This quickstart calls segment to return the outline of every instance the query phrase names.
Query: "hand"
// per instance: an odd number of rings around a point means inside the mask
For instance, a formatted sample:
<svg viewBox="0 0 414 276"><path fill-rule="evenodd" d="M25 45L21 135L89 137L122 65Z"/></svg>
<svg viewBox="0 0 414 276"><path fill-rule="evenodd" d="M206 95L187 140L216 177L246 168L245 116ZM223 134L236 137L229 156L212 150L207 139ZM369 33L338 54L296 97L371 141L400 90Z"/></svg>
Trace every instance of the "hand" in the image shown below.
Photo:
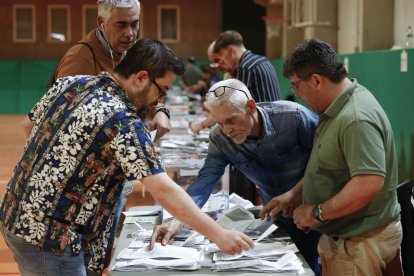
<svg viewBox="0 0 414 276"><path fill-rule="evenodd" d="M300 205L294 210L293 215L294 223L296 224L297 228L302 230L307 227L311 227L312 226L320 223L318 220L313 217L312 212L314 205Z"/></svg>
<svg viewBox="0 0 414 276"><path fill-rule="evenodd" d="M190 127L191 131L197 134L204 128L203 123L202 121L193 121L195 122L191 122Z"/></svg>
<svg viewBox="0 0 414 276"><path fill-rule="evenodd" d="M213 240L220 249L224 252L228 254L238 254L242 252L242 250L248 250L254 247L254 243L253 242L249 237L242 233L238 231L234 230L223 229L222 232L217 239L213 239Z"/></svg>
<svg viewBox="0 0 414 276"><path fill-rule="evenodd" d="M152 250L154 246L155 242L159 242L163 245L171 244L172 243L174 238L180 230L182 226L182 225L178 220L174 219L166 223L161 224L155 227L152 234L150 242L150 250Z"/></svg>
<svg viewBox="0 0 414 276"><path fill-rule="evenodd" d="M293 211L296 207L300 205L302 200L300 194L296 195L291 191L290 191L275 197L270 200L263 208L259 214L259 218L270 220L271 218L275 218L280 211L283 211L283 216L288 217L292 217Z"/></svg>
<svg viewBox="0 0 414 276"><path fill-rule="evenodd" d="M151 131L157 129L157 133L155 138L154 141L155 142L160 138L171 130L171 126L170 121L166 114L161 111L160 112L156 112L154 117L151 121L151 125L150 129Z"/></svg>

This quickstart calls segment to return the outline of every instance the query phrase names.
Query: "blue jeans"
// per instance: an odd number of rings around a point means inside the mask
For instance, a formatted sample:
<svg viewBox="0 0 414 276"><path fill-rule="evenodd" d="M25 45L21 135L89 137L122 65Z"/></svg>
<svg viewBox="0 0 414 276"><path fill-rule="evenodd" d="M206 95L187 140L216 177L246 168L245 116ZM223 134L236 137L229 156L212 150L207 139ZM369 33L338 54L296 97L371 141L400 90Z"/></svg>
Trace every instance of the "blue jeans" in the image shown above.
<svg viewBox="0 0 414 276"><path fill-rule="evenodd" d="M65 276L69 275L86 276L86 272L83 255L82 253L77 255L72 256L71 247L67 246L66 250L62 253L56 252L46 251L40 247L31 244L27 242L22 238L17 236L12 233L2 225L0 221L0 231L2 234L6 243L14 255L14 257L22 276L49 275L60 275Z"/></svg>
<svg viewBox="0 0 414 276"><path fill-rule="evenodd" d="M108 267L110 263L113 245L116 237L116 232L119 220L121 216L123 210L126 204L127 198L128 195L132 193L134 181L131 181L125 180L123 188L118 198L117 202L115 206L113 222L110 231L110 236L108 240L108 245L106 255L106 259L105 266L103 267Z"/></svg>
<svg viewBox="0 0 414 276"><path fill-rule="evenodd" d="M288 234L315 274L317 276L321 276L321 268L319 262L319 254L317 248L321 234L319 232L312 230L306 232L297 228L292 219L283 217L280 213L275 222L275 224L285 230Z"/></svg>

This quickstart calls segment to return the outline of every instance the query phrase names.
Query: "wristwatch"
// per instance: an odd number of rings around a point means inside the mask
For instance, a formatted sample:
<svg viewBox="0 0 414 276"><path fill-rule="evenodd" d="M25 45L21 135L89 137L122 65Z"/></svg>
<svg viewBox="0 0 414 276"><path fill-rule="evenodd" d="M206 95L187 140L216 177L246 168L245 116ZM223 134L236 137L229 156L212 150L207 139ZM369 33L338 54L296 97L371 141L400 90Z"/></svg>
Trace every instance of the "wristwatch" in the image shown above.
<svg viewBox="0 0 414 276"><path fill-rule="evenodd" d="M168 117L169 120L170 118L170 113L168 109L163 105L159 106L158 106L154 109L156 109L155 112L155 113L162 112Z"/></svg>
<svg viewBox="0 0 414 276"><path fill-rule="evenodd" d="M321 204L317 204L319 205L315 205L312 210L312 216L316 219L321 222L325 222L327 220L323 219L322 209L321 208Z"/></svg>

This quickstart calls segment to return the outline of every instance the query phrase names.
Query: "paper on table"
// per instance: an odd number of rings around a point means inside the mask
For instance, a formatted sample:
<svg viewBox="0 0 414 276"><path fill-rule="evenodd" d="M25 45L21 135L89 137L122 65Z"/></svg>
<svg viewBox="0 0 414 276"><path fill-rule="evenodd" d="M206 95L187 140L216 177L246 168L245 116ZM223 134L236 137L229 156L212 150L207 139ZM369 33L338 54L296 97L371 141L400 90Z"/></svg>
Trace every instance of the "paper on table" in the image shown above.
<svg viewBox="0 0 414 276"><path fill-rule="evenodd" d="M126 211L122 213L127 217L130 216L143 216L156 215L160 214L161 210L161 207L160 209L154 210L135 211Z"/></svg>
<svg viewBox="0 0 414 276"><path fill-rule="evenodd" d="M220 205L217 205L218 202L216 201L221 198L222 193L220 192L219 192L215 194L211 194L208 200L205 204L201 209L202 211L206 213L210 212L214 212L219 210ZM162 221L164 222L169 220L173 218L173 217L167 210L163 209L162 210ZM254 215L253 218L254 220Z"/></svg>
<svg viewBox="0 0 414 276"><path fill-rule="evenodd" d="M271 224L267 230L260 235L258 239L256 239L256 243L260 242L262 240L267 237L278 228L275 224Z"/></svg>
<svg viewBox="0 0 414 276"><path fill-rule="evenodd" d="M234 229L240 231L244 231L255 222L255 219L253 214L247 210L240 206L237 205L229 209L221 216L217 219L217 223L223 227L223 228L230 229Z"/></svg>
<svg viewBox="0 0 414 276"><path fill-rule="evenodd" d="M246 209L249 208L254 207L253 203L251 201L244 199L238 195L234 193L232 193L229 197L229 203L232 204L238 205Z"/></svg>
<svg viewBox="0 0 414 276"><path fill-rule="evenodd" d="M148 223L155 224L158 218L158 216L143 216L137 217L131 216L127 216L124 220L123 224L129 224L137 222L142 223Z"/></svg>
<svg viewBox="0 0 414 276"><path fill-rule="evenodd" d="M296 255L292 252L287 252L275 262L274 261L270 261L258 259L239 261L236 262L232 261L220 261L215 263L211 268L215 271L235 271L240 270L247 271L270 272L283 272L295 274L303 274L304 272L302 263Z"/></svg>
<svg viewBox="0 0 414 276"><path fill-rule="evenodd" d="M200 262L194 260L178 259L167 260L163 259L134 259L136 260L121 261L117 261L111 270L126 271L144 271L152 269L166 269L171 270L169 269L184 270L196 270L200 268Z"/></svg>
<svg viewBox="0 0 414 276"><path fill-rule="evenodd" d="M128 260L137 259L154 258L152 259L161 258L169 258L186 259L190 259L199 260L201 256L200 257L200 253L196 249L184 247L169 245L164 246L159 243L155 243L153 250L150 251L146 248L148 247L135 249L131 248L126 248L121 251L117 256L117 260Z"/></svg>
<svg viewBox="0 0 414 276"><path fill-rule="evenodd" d="M180 176L197 176L200 169L180 169Z"/></svg>
<svg viewBox="0 0 414 276"><path fill-rule="evenodd" d="M195 231L196 232L194 232L184 240L184 242L179 245L182 246L183 246L190 242L191 240L200 235L199 233Z"/></svg>
<svg viewBox="0 0 414 276"><path fill-rule="evenodd" d="M150 132L150 138L153 143L154 141L157 133L157 129L154 130Z"/></svg>

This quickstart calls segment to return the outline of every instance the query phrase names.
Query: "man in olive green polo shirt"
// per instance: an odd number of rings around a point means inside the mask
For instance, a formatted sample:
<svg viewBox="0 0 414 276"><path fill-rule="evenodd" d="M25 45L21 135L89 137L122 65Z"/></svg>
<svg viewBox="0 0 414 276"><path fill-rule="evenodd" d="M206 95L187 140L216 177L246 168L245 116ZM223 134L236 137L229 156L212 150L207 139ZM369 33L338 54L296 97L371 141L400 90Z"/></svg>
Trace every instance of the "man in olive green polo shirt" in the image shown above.
<svg viewBox="0 0 414 276"><path fill-rule="evenodd" d="M354 79L348 79L346 70L340 62L331 46L313 38L298 45L284 65L284 75L290 79L292 91L315 111L319 113L319 123L316 131L313 148L305 174L301 182L303 201L293 212L293 217L298 228L310 227L323 233L318 246L324 275L381 275L381 271L395 255L401 243L402 233L399 215L400 211L396 193L397 179L397 160L393 135L390 123L384 111L371 93Z"/></svg>

